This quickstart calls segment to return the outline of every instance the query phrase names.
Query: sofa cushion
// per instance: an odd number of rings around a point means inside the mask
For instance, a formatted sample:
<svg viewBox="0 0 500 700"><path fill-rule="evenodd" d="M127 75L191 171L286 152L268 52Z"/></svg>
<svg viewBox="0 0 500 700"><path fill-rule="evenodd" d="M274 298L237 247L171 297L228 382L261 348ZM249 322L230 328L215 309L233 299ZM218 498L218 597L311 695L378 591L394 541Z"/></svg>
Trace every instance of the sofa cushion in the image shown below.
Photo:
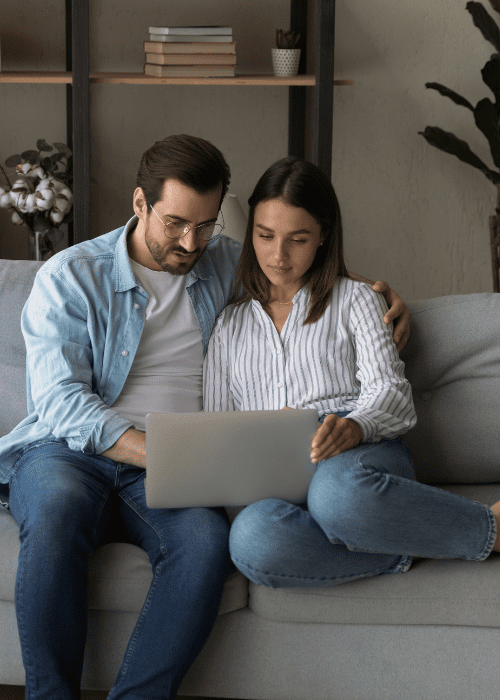
<svg viewBox="0 0 500 700"><path fill-rule="evenodd" d="M457 560L417 559L407 573L373 577L324 588L294 588L272 589L250 583L249 608L259 616L276 621L285 622L392 625L455 625L500 627L500 599L498 595L498 581L500 577L500 555L494 553L483 562L468 562ZM482 486L452 486L445 489L489 505L500 500L500 484Z"/></svg>
<svg viewBox="0 0 500 700"><path fill-rule="evenodd" d="M404 437L413 457L418 479L430 483L500 483L500 293L449 296L409 303L412 312L410 341L401 356L406 364L406 375L412 385L418 421L416 426Z"/></svg>
<svg viewBox="0 0 500 700"><path fill-rule="evenodd" d="M124 543L108 543L97 550L90 559L89 609L139 613L146 598L152 578L151 565L145 552L135 545ZM2 564L2 574L0 578L0 600L13 601L19 551L19 529L13 517L4 509L0 508L0 560ZM233 571L226 580L219 614L224 614L247 606L248 598L248 581L239 571Z"/></svg>
<svg viewBox="0 0 500 700"><path fill-rule="evenodd" d="M26 384L25 379L26 371L25 346L20 327L21 313L32 286L36 273L43 263L31 261L9 261L0 260L0 297L3 302L0 306L0 417L0 436L7 434L26 416Z"/></svg>

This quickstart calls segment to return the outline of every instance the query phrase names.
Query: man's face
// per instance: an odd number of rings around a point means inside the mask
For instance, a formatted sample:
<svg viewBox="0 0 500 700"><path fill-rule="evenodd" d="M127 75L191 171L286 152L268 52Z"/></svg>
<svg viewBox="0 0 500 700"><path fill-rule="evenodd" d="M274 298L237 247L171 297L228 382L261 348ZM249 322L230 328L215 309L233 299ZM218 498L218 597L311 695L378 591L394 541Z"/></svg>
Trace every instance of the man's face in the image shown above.
<svg viewBox="0 0 500 700"><path fill-rule="evenodd" d="M218 215L222 186L205 194L201 194L177 180L167 180L164 185L161 199L154 204L154 213L150 207L148 212L142 219L144 227L144 243L150 256L148 267L151 269L162 270L174 275L185 275L191 270L202 255L208 243L197 236L195 227L208 222L215 222ZM177 239L169 238L164 225L167 221L180 222L190 227L188 233Z"/></svg>

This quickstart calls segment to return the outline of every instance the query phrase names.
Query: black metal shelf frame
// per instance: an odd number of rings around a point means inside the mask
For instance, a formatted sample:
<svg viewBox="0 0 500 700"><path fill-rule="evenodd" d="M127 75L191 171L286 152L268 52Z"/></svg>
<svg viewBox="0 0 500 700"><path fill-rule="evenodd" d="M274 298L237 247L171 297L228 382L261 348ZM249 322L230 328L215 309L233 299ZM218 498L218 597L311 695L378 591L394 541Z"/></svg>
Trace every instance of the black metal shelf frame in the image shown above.
<svg viewBox="0 0 500 700"><path fill-rule="evenodd" d="M74 155L73 181L74 201L74 221L69 232L69 245L90 239L90 119L89 0L66 0L66 70L73 73L72 84L67 86L67 142ZM310 130L310 151L306 155L307 103L306 87L296 86L289 87L288 153L300 157L307 157L331 177L333 107L335 0L315 0L314 9L315 37L314 41L316 86L312 88L313 94ZM301 61L299 72L306 73L307 48L308 0L290 0L290 28L301 33Z"/></svg>

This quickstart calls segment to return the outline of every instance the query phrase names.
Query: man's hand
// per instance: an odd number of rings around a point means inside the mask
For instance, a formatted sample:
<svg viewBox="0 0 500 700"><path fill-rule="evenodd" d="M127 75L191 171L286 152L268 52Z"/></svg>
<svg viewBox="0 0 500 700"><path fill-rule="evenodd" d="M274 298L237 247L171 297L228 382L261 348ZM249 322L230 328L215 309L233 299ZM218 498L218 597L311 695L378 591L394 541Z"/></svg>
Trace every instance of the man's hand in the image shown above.
<svg viewBox="0 0 500 700"><path fill-rule="evenodd" d="M388 324L394 320L394 329L393 338L398 350L401 351L405 346L408 340L410 333L410 311L401 297L384 281L378 281L373 284L373 290L383 294L389 307L387 314L383 318L384 323Z"/></svg>
<svg viewBox="0 0 500 700"><path fill-rule="evenodd" d="M328 414L313 438L311 450L311 460L315 463L341 453L357 446L363 440L363 434L361 426L355 421L349 418L342 418L334 414Z"/></svg>
<svg viewBox="0 0 500 700"><path fill-rule="evenodd" d="M146 468L146 437L145 433L134 428L128 428L121 436L109 449L101 453L103 456L113 460L116 462L128 464L142 468Z"/></svg>

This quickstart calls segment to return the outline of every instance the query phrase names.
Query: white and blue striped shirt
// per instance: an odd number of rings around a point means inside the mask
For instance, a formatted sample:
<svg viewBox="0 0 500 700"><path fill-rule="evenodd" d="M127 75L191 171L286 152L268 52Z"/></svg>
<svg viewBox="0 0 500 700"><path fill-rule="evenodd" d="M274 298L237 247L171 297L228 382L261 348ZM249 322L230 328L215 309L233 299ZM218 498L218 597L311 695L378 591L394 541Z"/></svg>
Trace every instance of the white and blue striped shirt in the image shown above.
<svg viewBox="0 0 500 700"><path fill-rule="evenodd" d="M229 305L217 318L204 363L204 411L263 410L280 409L286 406L296 409L317 408L319 417L326 414L351 411L350 417L362 426L364 441L375 442L383 438L393 438L407 431L416 424L411 388L404 376L404 364L400 359L392 337L392 328L383 323L382 319L387 310L384 298L373 291L369 285L340 277L334 287L330 302L321 318L314 324L303 325L310 298L310 291L305 286L294 296L292 309L280 334L258 301L253 300L237 306Z"/></svg>

